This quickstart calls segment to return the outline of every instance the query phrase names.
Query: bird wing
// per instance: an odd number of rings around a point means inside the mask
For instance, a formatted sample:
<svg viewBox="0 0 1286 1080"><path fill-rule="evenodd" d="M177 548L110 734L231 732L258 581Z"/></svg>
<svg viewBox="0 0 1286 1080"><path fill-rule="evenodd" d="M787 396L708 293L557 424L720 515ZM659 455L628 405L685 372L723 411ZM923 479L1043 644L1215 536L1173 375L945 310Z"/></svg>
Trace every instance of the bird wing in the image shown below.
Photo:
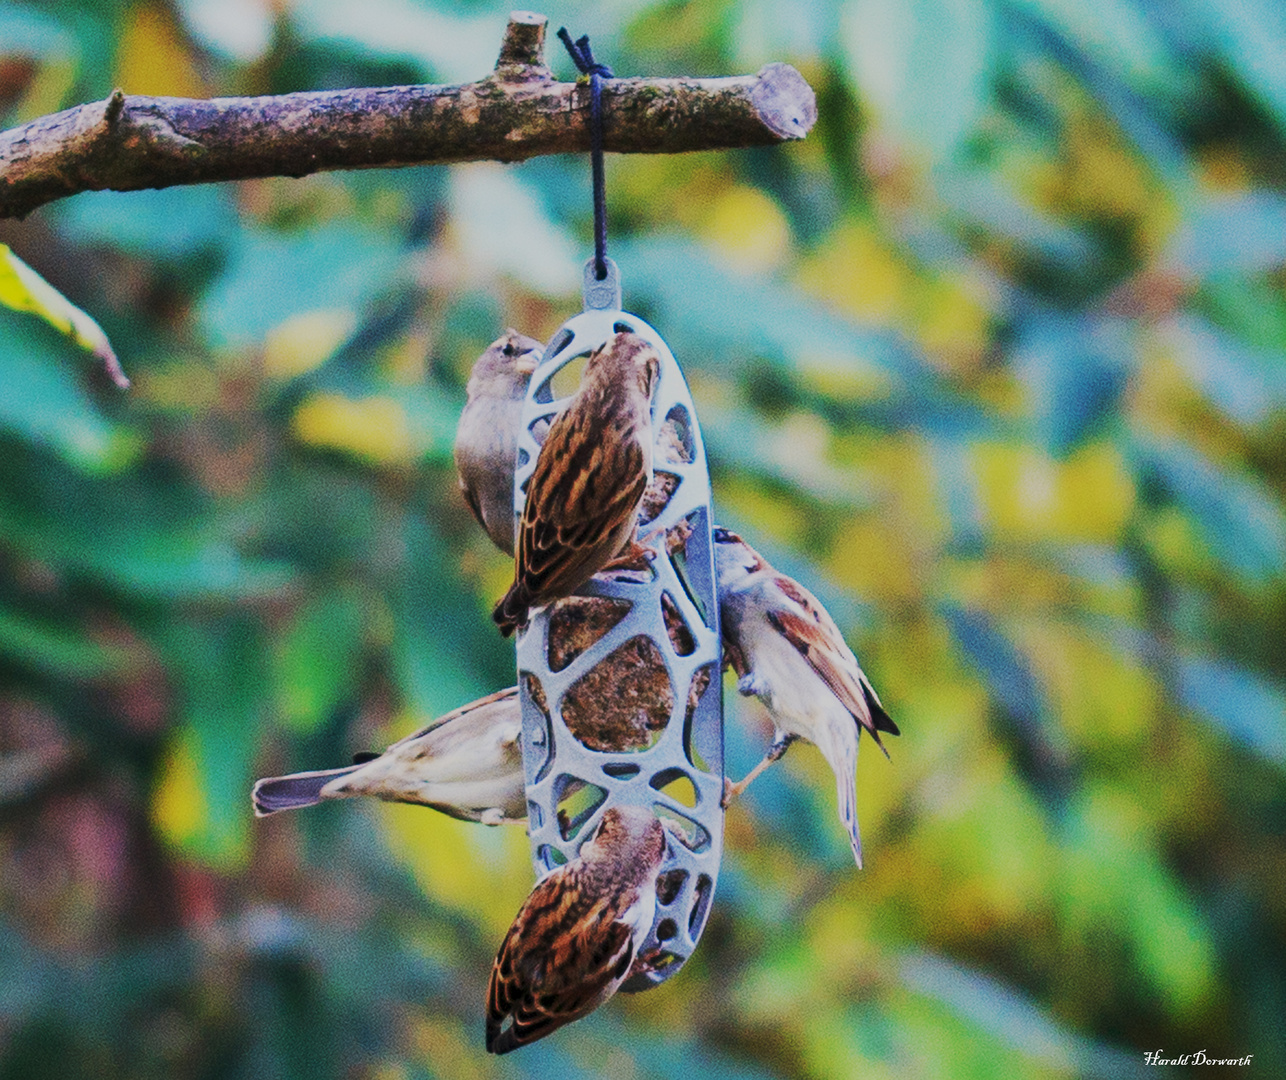
<svg viewBox="0 0 1286 1080"><path fill-rule="evenodd" d="M507 935L493 966L488 992L487 1049L500 1054L540 1038L592 1011L628 973L634 959L634 934L630 926L619 920L624 896L601 897L590 906L579 896L574 869L572 874L555 873L536 887ZM513 1018L510 1026L501 1032L505 1018Z"/></svg>
<svg viewBox="0 0 1286 1080"><path fill-rule="evenodd" d="M880 737L880 731L895 735L901 734L896 725L884 710L873 688L858 665L834 622L815 597L796 582L779 576L775 584L806 613L802 616L792 611L769 608L767 614L770 623L804 658L855 720L870 733L887 757L887 751Z"/></svg>
<svg viewBox="0 0 1286 1080"><path fill-rule="evenodd" d="M477 522L486 530L486 524L478 495L473 485L465 480L462 474L458 479L460 491Z"/></svg>
<svg viewBox="0 0 1286 1080"><path fill-rule="evenodd" d="M390 745L386 753L395 751L421 741L428 735L457 721L463 720L475 712L488 706L517 697L517 686L506 688L470 702L433 721L424 727ZM475 717L458 726L466 730L480 719ZM440 735L448 734L440 731Z"/></svg>
<svg viewBox="0 0 1286 1080"><path fill-rule="evenodd" d="M587 563L600 555L605 563L615 552L604 554L598 549L604 538L613 534L634 518L647 484L647 463L636 428L624 431L620 438L605 438L589 423L598 410L579 411L558 417L542 451L529 485L519 538L515 581L525 583L530 596L562 591L560 584L572 579L579 585Z"/></svg>

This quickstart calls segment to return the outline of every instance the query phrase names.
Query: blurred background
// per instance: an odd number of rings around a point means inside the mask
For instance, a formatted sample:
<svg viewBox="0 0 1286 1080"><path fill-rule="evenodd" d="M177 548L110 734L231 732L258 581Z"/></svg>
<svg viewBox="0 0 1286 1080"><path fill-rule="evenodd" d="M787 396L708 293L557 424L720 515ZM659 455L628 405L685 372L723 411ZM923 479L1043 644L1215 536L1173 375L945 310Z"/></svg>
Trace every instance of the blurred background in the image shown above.
<svg viewBox="0 0 1286 1080"><path fill-rule="evenodd" d="M579 305L579 267L591 251L589 164L583 156L74 197L0 226L0 239L103 324L136 385L117 393L91 359L34 317L0 309L0 1077L403 1078L577 1077L1136 1077L1146 1049L1255 1057L1242 1075L1286 1076L1286 65L1286 19L1275 0L621 0L545 9L623 75L728 75L793 62L817 90L820 120L802 144L754 151L608 159L611 252L623 271L626 305L659 328L688 372L712 461L718 515L826 601L903 732L887 762L866 743L857 782L868 869L854 871L826 766L813 748L796 747L727 816L728 850L704 944L680 976L500 1061L482 1053L482 999L491 957L533 879L523 832L460 824L425 809L346 803L256 822L247 796L256 775L340 765L513 678L514 654L487 617L510 572L459 498L449 451L471 361L507 325L546 339ZM0 6L0 123L6 126L110 93L221 95L480 78L493 67L508 9L495 3L400 0L55 0ZM742 776L769 740L764 714L727 687L729 773ZM550 65L567 79L572 65L554 41Z"/></svg>

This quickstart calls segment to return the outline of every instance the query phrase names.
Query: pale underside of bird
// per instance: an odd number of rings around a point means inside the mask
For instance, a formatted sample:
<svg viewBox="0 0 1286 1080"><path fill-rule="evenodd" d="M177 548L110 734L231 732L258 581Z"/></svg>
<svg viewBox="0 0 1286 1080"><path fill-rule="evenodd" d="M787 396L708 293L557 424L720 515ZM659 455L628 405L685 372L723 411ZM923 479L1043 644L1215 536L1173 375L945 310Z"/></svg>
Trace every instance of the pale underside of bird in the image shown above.
<svg viewBox="0 0 1286 1080"><path fill-rule="evenodd" d="M665 857L667 838L662 824L651 812L631 807L613 807L604 814L598 830L570 863L553 871L533 888L509 929L494 962L487 994L486 1049L500 1055L533 1041L589 1013L612 997L631 973L641 944L651 928L656 908L657 875Z"/></svg>
<svg viewBox="0 0 1286 1080"><path fill-rule="evenodd" d="M514 555L513 485L518 431L528 384L543 350L541 343L510 329L488 347L474 364L467 386L467 400L458 424L454 453L461 491L471 511L496 546L509 555Z"/></svg>
<svg viewBox="0 0 1286 1080"><path fill-rule="evenodd" d="M776 570L736 534L717 528L714 533L724 659L739 676L738 689L743 695L759 697L768 710L775 727L774 743L763 760L738 784L728 784L725 803L738 795L770 764L780 758L792 741L801 738L816 745L836 776L839 815L846 829L858 868L863 865L856 809L856 767L860 730L866 730L887 755L880 733L900 734L829 614L808 589Z"/></svg>
<svg viewBox="0 0 1286 1080"><path fill-rule="evenodd" d="M660 372L660 356L644 338L626 331L615 334L590 355L573 401L552 422L530 479L518 532L514 582L492 615L506 636L526 622L530 611L572 594L593 576L633 547L640 504L653 476L651 400Z"/></svg>
<svg viewBox="0 0 1286 1080"><path fill-rule="evenodd" d="M255 784L252 795L256 816L312 805L324 800L364 796L431 807L458 819L488 824L523 823L526 815L525 788L520 745L521 715L517 687L496 692L462 707L396 743L383 752L348 767L262 779Z"/></svg>

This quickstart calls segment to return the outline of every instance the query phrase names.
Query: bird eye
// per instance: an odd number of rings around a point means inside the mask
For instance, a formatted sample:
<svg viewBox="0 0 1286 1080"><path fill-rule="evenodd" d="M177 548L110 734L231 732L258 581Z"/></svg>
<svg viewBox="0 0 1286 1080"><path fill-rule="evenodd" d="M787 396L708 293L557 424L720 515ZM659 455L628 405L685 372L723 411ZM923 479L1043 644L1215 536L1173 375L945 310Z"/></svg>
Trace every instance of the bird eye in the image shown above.
<svg viewBox="0 0 1286 1080"><path fill-rule="evenodd" d="M717 527L712 531L713 540L717 543L725 543L730 542L730 534L728 530L722 527Z"/></svg>

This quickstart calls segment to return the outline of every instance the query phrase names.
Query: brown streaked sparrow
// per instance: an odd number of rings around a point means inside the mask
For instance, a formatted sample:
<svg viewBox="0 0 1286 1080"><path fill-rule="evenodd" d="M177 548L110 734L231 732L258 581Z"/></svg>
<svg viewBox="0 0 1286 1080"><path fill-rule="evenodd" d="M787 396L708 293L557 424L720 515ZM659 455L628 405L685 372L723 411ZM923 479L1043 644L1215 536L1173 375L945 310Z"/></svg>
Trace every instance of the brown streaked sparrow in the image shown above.
<svg viewBox="0 0 1286 1080"><path fill-rule="evenodd" d="M425 728L397 742L379 755L361 755L350 767L262 779L253 786L252 799L256 816L312 805L324 800L363 796L428 806L458 819L493 824L525 822L527 808L520 743L521 715L517 688L508 688L454 710Z"/></svg>
<svg viewBox="0 0 1286 1080"><path fill-rule="evenodd" d="M475 518L499 549L512 556L514 548L513 478L516 453L516 439L529 380L545 347L539 342L510 329L488 347L473 366L467 386L467 400L458 425L454 450L460 489Z"/></svg>
<svg viewBox="0 0 1286 1080"><path fill-rule="evenodd" d="M660 356L641 336L627 332L613 335L590 356L573 400L551 425L530 480L518 535L514 583L492 614L506 637L527 620L529 611L570 595L633 544L640 501L652 478L651 398L660 373Z"/></svg>
<svg viewBox="0 0 1286 1080"><path fill-rule="evenodd" d="M578 856L540 881L528 896L505 937L492 968L487 998L486 1049L499 1055L543 1037L563 1025L583 1017L612 997L631 971L638 950L651 928L656 906L656 880L666 852L665 828L651 812L629 806L607 809L594 836L583 845Z"/></svg>
<svg viewBox="0 0 1286 1080"><path fill-rule="evenodd" d="M863 866L855 800L856 769L859 727L865 728L888 757L879 733L900 734L832 619L814 595L791 578L778 572L740 537L724 528L714 529L717 580L725 658L739 676L738 689L744 695L758 697L768 709L775 727L775 739L766 757L739 783L728 786L724 805L739 794L796 739L803 738L817 746L836 776L839 816L846 827L858 867Z"/></svg>

